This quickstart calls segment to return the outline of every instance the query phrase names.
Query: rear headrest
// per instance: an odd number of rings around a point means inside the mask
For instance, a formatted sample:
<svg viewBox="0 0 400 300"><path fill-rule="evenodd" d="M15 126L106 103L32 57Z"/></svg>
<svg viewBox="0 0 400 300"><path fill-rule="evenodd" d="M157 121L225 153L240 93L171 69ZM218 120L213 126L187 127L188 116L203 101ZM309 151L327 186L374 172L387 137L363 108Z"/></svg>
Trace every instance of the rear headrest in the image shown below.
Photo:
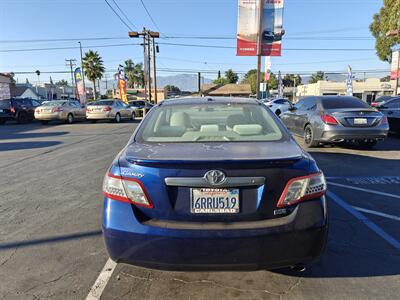
<svg viewBox="0 0 400 300"><path fill-rule="evenodd" d="M247 122L246 118L244 115L240 114L234 114L229 116L226 121L226 126L230 128L232 128L236 125L240 125L248 123Z"/></svg>
<svg viewBox="0 0 400 300"><path fill-rule="evenodd" d="M214 124L211 124L207 125L201 125L200 130L200 132L210 132L208 133L214 132L218 132L219 130L219 129L218 125Z"/></svg>
<svg viewBox="0 0 400 300"><path fill-rule="evenodd" d="M185 128L191 127L191 123L189 115L185 112L174 112L171 116L170 122L170 126L180 126L187 127Z"/></svg>
<svg viewBox="0 0 400 300"><path fill-rule="evenodd" d="M232 130L242 136L253 135L257 135L261 133L262 131L262 126L258 124L248 124L244 125L235 125Z"/></svg>

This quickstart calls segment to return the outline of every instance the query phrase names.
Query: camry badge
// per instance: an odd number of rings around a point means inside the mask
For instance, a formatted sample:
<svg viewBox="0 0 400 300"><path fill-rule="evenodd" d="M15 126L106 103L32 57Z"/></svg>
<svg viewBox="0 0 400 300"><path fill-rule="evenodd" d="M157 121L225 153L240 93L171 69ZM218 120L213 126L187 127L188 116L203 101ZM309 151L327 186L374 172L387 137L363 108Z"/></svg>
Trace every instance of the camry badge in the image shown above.
<svg viewBox="0 0 400 300"><path fill-rule="evenodd" d="M209 184L214 185L220 185L224 183L226 179L226 175L221 171L217 170L211 170L207 172L206 172L204 176L205 179Z"/></svg>

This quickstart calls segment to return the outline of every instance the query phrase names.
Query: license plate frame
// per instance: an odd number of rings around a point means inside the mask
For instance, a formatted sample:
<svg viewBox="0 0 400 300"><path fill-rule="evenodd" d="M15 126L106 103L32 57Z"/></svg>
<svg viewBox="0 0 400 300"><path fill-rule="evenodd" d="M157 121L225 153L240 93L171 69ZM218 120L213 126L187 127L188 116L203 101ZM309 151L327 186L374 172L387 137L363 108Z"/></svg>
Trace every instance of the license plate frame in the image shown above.
<svg viewBox="0 0 400 300"><path fill-rule="evenodd" d="M368 119L366 118L354 118L353 121L354 125L367 125L368 123Z"/></svg>
<svg viewBox="0 0 400 300"><path fill-rule="evenodd" d="M238 214L240 211L240 202L239 189L226 189L204 188L190 188L190 213L195 214Z"/></svg>

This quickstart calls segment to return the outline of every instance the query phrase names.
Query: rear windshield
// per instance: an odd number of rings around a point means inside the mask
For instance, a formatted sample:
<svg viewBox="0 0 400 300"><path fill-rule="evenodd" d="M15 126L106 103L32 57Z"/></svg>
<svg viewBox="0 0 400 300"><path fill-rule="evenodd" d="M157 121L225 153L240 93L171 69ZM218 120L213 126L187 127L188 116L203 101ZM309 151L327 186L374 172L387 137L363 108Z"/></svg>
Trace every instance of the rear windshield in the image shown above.
<svg viewBox="0 0 400 300"><path fill-rule="evenodd" d="M53 107L58 106L62 106L66 104L66 102L64 101L50 101L42 103L42 106L49 106Z"/></svg>
<svg viewBox="0 0 400 300"><path fill-rule="evenodd" d="M10 100L0 100L0 109L9 109L10 105Z"/></svg>
<svg viewBox="0 0 400 300"><path fill-rule="evenodd" d="M202 104L200 105L185 105L163 106L157 107L152 114L147 117L136 136L136 141L141 142L232 142L257 141L276 141L283 138L283 133L270 113L263 106L255 104Z"/></svg>
<svg viewBox="0 0 400 300"><path fill-rule="evenodd" d="M106 101L98 101L93 104L94 105L101 105L99 106L106 105L113 105L114 103L114 101L110 100Z"/></svg>
<svg viewBox="0 0 400 300"><path fill-rule="evenodd" d="M356 108L371 108L368 104L357 98L351 97L333 97L331 98L324 98L321 100L323 108L328 109L337 109Z"/></svg>

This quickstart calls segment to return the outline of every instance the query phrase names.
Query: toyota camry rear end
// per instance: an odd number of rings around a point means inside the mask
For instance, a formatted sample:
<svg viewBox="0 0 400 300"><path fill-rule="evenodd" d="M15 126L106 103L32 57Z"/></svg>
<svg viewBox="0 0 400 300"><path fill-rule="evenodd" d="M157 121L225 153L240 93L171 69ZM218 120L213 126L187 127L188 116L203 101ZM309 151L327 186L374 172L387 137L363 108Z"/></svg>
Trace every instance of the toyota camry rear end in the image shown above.
<svg viewBox="0 0 400 300"><path fill-rule="evenodd" d="M103 186L104 200L103 223L103 234L110 257L115 261L153 268L175 270L248 270L276 268L301 264L318 259L322 253L327 239L327 210L325 197L326 185L324 175L310 156L299 147L276 116L256 100L224 98L195 98L191 99L165 101L152 109L139 126L126 146L117 156L105 175Z"/></svg>

